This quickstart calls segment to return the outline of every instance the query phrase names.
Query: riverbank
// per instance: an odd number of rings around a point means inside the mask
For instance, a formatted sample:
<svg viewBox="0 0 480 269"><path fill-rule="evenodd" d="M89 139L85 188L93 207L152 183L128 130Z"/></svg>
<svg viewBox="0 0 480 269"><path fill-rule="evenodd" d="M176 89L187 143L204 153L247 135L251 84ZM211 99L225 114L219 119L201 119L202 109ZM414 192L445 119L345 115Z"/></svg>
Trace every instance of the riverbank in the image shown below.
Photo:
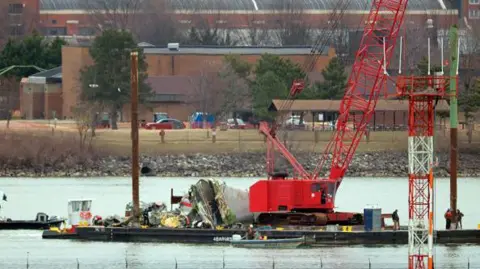
<svg viewBox="0 0 480 269"><path fill-rule="evenodd" d="M199 154L186 154L164 155L154 157L148 156L141 156L141 167L148 167L151 171L150 176L175 177L207 177L211 176L220 177L261 177L266 175L265 160L265 153L247 153ZM3 163L0 172L0 177L97 177L120 176L130 176L131 162L130 157L118 157L108 156L106 157L82 158L67 157L49 165L30 163L11 164ZM347 176L356 177L406 177L408 166L407 152L373 152L371 153L360 153L356 154L347 172ZM460 153L459 177L480 177L480 170L477 165L480 158L480 153L465 153ZM306 171L313 171L314 167L318 161L319 153L301 153L296 155L300 163L305 165ZM436 177L448 177L448 152L437 153L439 164L436 170Z"/></svg>

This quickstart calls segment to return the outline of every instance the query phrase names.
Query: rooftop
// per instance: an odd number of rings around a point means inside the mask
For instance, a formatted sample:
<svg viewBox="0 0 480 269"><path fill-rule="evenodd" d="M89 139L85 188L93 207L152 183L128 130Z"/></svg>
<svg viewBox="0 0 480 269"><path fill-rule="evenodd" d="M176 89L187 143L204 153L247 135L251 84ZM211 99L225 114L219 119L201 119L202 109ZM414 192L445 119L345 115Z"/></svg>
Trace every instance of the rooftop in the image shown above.
<svg viewBox="0 0 480 269"><path fill-rule="evenodd" d="M28 83L36 84L55 83L61 83L62 81L62 67L60 66L55 68L39 72L32 75L28 77Z"/></svg>
<svg viewBox="0 0 480 269"><path fill-rule="evenodd" d="M154 47L156 48L145 47L144 50L145 54L200 54L221 55L232 54L255 55L259 55L267 53L269 54L284 55L303 55L310 54L311 50L311 46L298 46L290 47L286 46L282 47L266 47L244 46L230 47L208 46L186 46L184 47L180 45L179 51L174 50L170 50L165 47ZM328 55L328 51L329 50L325 49L322 51L322 55Z"/></svg>
<svg viewBox="0 0 480 269"><path fill-rule="evenodd" d="M185 0L171 0L169 4L174 10L252 10L263 11L284 9L286 1L272 0ZM49 10L82 10L86 8L85 0L40 0L40 9L44 11ZM438 10L443 9L442 2L448 10L452 8L450 1L438 0L409 0L408 10ZM294 9L313 10L332 10L338 0L305 0L296 2ZM349 10L370 10L371 0L351 0L349 4Z"/></svg>

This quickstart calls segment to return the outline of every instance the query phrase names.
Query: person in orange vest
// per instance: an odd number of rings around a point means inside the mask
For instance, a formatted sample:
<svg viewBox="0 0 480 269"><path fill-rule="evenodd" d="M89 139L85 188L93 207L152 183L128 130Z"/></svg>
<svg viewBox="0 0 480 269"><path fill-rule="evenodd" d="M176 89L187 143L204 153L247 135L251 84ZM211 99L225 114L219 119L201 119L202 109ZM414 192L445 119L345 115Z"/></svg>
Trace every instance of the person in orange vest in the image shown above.
<svg viewBox="0 0 480 269"><path fill-rule="evenodd" d="M446 228L448 231L451 227L452 214L451 209L447 209L447 210L444 216L446 221Z"/></svg>

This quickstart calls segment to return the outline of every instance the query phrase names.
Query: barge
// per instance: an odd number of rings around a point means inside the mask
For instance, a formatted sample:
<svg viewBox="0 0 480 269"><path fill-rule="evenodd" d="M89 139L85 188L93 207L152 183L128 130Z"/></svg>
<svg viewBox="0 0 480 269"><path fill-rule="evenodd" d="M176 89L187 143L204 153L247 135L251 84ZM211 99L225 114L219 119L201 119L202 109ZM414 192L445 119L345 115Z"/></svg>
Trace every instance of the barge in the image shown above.
<svg viewBox="0 0 480 269"><path fill-rule="evenodd" d="M124 242L146 242L169 243L193 243L216 244L230 244L233 236L237 234L243 235L246 231L242 229L223 229L219 230L186 228L134 228L112 227L100 227L91 226L87 227L77 227L74 233L67 233L56 230L45 230L41 238L48 239L65 239L95 241ZM304 237L308 239L308 245L318 246L333 245L362 245L385 244L393 244L397 245L408 244L408 230L367 232L363 231L330 231L308 230L272 230L261 231L270 239L283 239ZM434 239L437 244L461 243L480 244L480 230L440 230L434 232Z"/></svg>

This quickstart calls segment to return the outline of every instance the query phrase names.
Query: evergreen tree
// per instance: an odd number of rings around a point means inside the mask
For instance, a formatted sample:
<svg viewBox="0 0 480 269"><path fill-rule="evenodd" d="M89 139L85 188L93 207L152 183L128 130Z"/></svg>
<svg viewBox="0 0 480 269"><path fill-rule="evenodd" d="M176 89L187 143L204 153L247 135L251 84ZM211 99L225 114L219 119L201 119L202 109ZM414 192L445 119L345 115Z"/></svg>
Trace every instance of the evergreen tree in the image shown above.
<svg viewBox="0 0 480 269"><path fill-rule="evenodd" d="M146 83L147 73L147 65L142 51L138 49L137 45L131 33L124 30L109 29L104 31L101 36L96 37L90 49L90 54L95 64L82 69L80 78L82 86L81 98L86 101L92 102L101 103L109 108L112 121L112 129L117 129L116 120L117 114L126 104L130 103L131 95L130 74L131 70L130 51L135 50L139 51L138 64L139 101L143 103L151 97L151 87Z"/></svg>
<svg viewBox="0 0 480 269"><path fill-rule="evenodd" d="M255 75L257 78L269 72L271 72L279 78L284 84L286 93L288 92L292 85L294 80L298 79L302 79L307 75L298 64L293 63L290 59L282 58L277 55L269 54L264 54L257 62L255 68ZM285 95L285 93L280 93L279 91L279 95Z"/></svg>
<svg viewBox="0 0 480 269"><path fill-rule="evenodd" d="M15 65L21 65L26 66L30 65L45 69L49 69L57 67L61 65L61 47L67 43L64 40L57 38L52 41L47 40L36 32L34 32L23 39L17 40L10 39L5 45L3 49L0 53L0 69ZM38 69L32 68L23 68L19 69L14 69L6 75L14 77L18 80L38 72Z"/></svg>
<svg viewBox="0 0 480 269"><path fill-rule="evenodd" d="M312 86L307 89L305 93L304 97L310 99L324 99L337 100L343 97L346 85L347 76L344 65L338 57L333 57L330 61L326 68L322 72L323 78L324 76L324 81L320 83L316 83Z"/></svg>
<svg viewBox="0 0 480 269"><path fill-rule="evenodd" d="M274 118L274 114L268 111L268 109L271 104L273 99L286 99L288 95L288 89L286 85L282 79L276 75L273 71L269 71L257 77L255 82L252 88L253 106L253 110L255 115L260 119L265 120L271 120Z"/></svg>
<svg viewBox="0 0 480 269"><path fill-rule="evenodd" d="M467 120L471 120L474 118L474 114L479 110L480 104L480 79L479 79L469 88L465 88L464 92L459 96L459 104L462 109L464 112L467 119Z"/></svg>
<svg viewBox="0 0 480 269"><path fill-rule="evenodd" d="M416 74L422 76L427 76L428 74L428 59L427 57L423 57L417 65L417 67ZM441 66L436 65L432 65L432 63L430 63L430 74L432 75L436 72L442 71L441 70Z"/></svg>
<svg viewBox="0 0 480 269"><path fill-rule="evenodd" d="M294 80L305 78L305 73L299 65L294 63L288 59L282 58L276 55L268 54L264 54L257 62L254 69L255 79L251 84L253 102L254 112L256 116L265 119L271 119L272 115L268 112L268 108L272 102L273 99L285 99L288 97L290 89ZM248 68L244 65L243 69L244 71Z"/></svg>

